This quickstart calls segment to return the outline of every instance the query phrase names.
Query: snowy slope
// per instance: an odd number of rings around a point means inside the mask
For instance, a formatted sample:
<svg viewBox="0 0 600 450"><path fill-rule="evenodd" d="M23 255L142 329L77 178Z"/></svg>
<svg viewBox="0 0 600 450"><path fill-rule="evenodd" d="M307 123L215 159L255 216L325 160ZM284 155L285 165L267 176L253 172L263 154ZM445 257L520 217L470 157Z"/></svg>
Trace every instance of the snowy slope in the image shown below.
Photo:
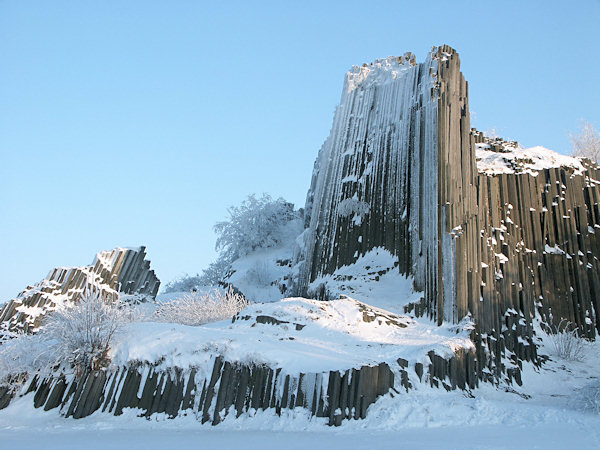
<svg viewBox="0 0 600 450"><path fill-rule="evenodd" d="M302 231L302 221L298 219L289 222L280 232L281 243L276 246L265 248L260 248L235 260L231 266L232 274L226 278L225 282L232 285L241 292L250 302L274 302L283 298L291 283L292 262L296 248L296 238Z"/></svg>
<svg viewBox="0 0 600 450"><path fill-rule="evenodd" d="M274 248L258 249L250 254L240 258L232 263L233 274L225 280L242 292L247 299L253 302L271 302L280 300L284 295L280 286L286 286L285 278L290 272L292 264L293 250L292 243Z"/></svg>
<svg viewBox="0 0 600 450"><path fill-rule="evenodd" d="M325 275L318 278L309 285L309 294L324 290L335 296L346 295L374 306L380 307L396 313L403 313L406 305L419 302L423 293L413 291L413 277L407 277L399 273L398 266L398 258L383 248L375 248L359 257L355 263L343 266L330 275Z"/></svg>
<svg viewBox="0 0 600 450"><path fill-rule="evenodd" d="M114 346L111 352L114 365L123 365L134 362L146 362L166 368L206 367L215 355L223 356L226 360L269 365L274 368L282 368L287 373L318 372L357 367L385 362L395 365L399 357L411 362L423 362L427 360L427 354L431 349L441 356L450 357L457 348L473 348L468 336L470 330L460 330L456 326L444 328L425 321L417 321L408 316L400 316L349 298L344 298L327 302L297 298L290 298L275 303L253 304L237 315L234 322L228 320L197 327L159 323L132 323Z"/></svg>

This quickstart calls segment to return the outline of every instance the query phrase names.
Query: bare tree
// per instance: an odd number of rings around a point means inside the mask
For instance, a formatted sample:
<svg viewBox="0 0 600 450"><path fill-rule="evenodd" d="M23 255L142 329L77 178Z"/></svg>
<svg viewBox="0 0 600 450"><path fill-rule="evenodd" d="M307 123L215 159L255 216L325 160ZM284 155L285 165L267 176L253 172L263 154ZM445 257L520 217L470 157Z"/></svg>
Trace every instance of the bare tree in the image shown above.
<svg viewBox="0 0 600 450"><path fill-rule="evenodd" d="M109 364L108 353L113 336L124 324L126 320L124 310L120 309L118 301L102 295L102 293L89 290L85 292L78 304L49 313L43 333L58 343L61 362L68 362L79 371L90 368L96 370Z"/></svg>
<svg viewBox="0 0 600 450"><path fill-rule="evenodd" d="M582 121L582 125L581 132L577 134L572 134L570 135L573 146L573 155L579 157L584 157L600 164L600 136L593 125L590 122Z"/></svg>

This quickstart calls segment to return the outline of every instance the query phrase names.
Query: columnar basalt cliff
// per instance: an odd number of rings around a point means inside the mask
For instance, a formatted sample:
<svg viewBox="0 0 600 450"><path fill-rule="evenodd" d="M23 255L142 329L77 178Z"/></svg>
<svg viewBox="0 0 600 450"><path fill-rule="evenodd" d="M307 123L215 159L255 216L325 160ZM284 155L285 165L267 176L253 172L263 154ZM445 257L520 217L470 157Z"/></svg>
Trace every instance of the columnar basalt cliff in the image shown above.
<svg viewBox="0 0 600 450"><path fill-rule="evenodd" d="M114 295L134 295L155 299L160 283L153 270L150 269L150 261L146 260L145 246L138 248L116 248L110 251L103 251L97 254L91 265L82 267L64 268L56 268L50 271L47 278L33 286L29 286L14 299L5 304L0 311L0 324L6 329L12 330L33 331L41 325L44 316L47 312L69 303L77 302L81 297L86 287Z"/></svg>
<svg viewBox="0 0 600 450"><path fill-rule="evenodd" d="M482 331L495 330L495 335L520 357L528 359L535 355L535 349L530 340L524 341L518 337L531 337L531 319L537 315L542 324L556 329L563 320L585 337L594 338L598 329L597 317L600 286L599 246L600 218L598 214L600 172L597 166L585 161L574 161L546 151L540 157L535 148L525 152L503 142L495 153L488 142L483 141L480 134L473 132L480 171L477 177L477 202L479 206L475 222L469 225L480 231L478 238L464 246L464 251L475 251L481 262L481 268L467 286L469 295L465 310L473 314ZM458 260L457 273L464 272L461 265L465 260ZM489 163L494 160L503 163L499 166ZM557 161L548 161L548 157L556 157Z"/></svg>
<svg viewBox="0 0 600 450"><path fill-rule="evenodd" d="M99 410L121 416L124 408L137 408L140 416L148 417L155 413L166 413L170 418L194 413L202 423L209 422L215 425L222 421L232 408L237 417L250 410L273 408L280 415L282 410L300 407L308 409L313 416L328 417L330 425L339 425L343 419L357 419L365 417L367 408L380 396L388 392L394 385L394 375L386 363L371 367L367 366L342 372L285 374L279 369L262 366L227 362L218 357L214 361L211 372L203 373L197 369L161 371L149 365L116 368L112 371L90 371L78 377L61 375L41 379L33 378L24 393L34 392L34 406L47 410L58 408L65 417L83 418ZM0 409L11 400L9 392L5 393L0 391Z"/></svg>
<svg viewBox="0 0 600 450"><path fill-rule="evenodd" d="M538 165L515 143L487 139L470 127L467 84L460 70L459 54L448 46L434 48L424 63L415 64L413 57L387 58L349 71L331 132L317 158L306 206L305 248L299 259L298 293L305 295L328 295L318 281L376 247L383 247L397 257L398 271L414 279L414 289L423 293L422 301L408 306L406 311L430 317L439 324L445 321L456 323L469 314L476 324L480 371L486 368L497 376L506 372L502 356L510 356L517 365L523 359L538 362L533 338L533 320L537 313L543 325L556 326L563 320L588 337L595 337L600 287L598 191L599 170L595 165L570 158ZM496 154L505 170L487 167L477 152Z"/></svg>
<svg viewBox="0 0 600 450"><path fill-rule="evenodd" d="M307 201L306 213L309 231L299 286L300 293L310 291L309 284L320 275L331 273L337 268L354 262L359 256L376 247L382 247L397 255L401 273L413 276L416 289L424 292L429 311L441 320L458 320L455 281L451 275L454 256L450 231L465 217L475 216L477 206L474 199L476 170L474 153L470 144L470 130L466 82L461 74L458 54L445 46L433 50L423 64L416 64L411 53L399 58L390 58L357 68L348 73L340 105L337 109L331 134L319 152ZM477 262L469 261L474 269Z"/></svg>
<svg viewBox="0 0 600 450"><path fill-rule="evenodd" d="M140 416L193 414L201 421L217 424L229 414L238 416L257 409L271 409L278 413L299 406L337 426L343 419L364 418L368 407L383 394L397 395L421 382L447 390L476 388L480 381L520 383L523 360L540 365L534 330L537 325L552 330L562 323L593 339L600 330L597 316L600 305L600 168L588 161L566 157L542 148L523 149L515 142L491 139L470 127L468 85L460 71L459 55L448 46L435 47L423 63L417 64L412 54L379 60L349 71L330 135L318 153L305 210L305 227L288 280L298 295L322 299L341 297L331 302L292 297L273 303L252 303L231 319L198 327L155 323L129 324L127 337L111 349L112 364L104 369L78 373L66 365L15 376L16 382L0 385L0 410L17 395L31 394L35 407L57 408L67 417L81 418L99 410L118 415L126 408L137 408ZM23 292L0 311L0 323L30 332L40 325L42 313L79 298L84 285L91 283L113 293L157 295L158 283L141 247L138 251L119 249L99 254L91 267L53 270L47 279ZM366 304L357 297L364 294L373 304L385 296L384 306Z"/></svg>
<svg viewBox="0 0 600 450"><path fill-rule="evenodd" d="M143 418L156 413L166 413L170 418L193 414L203 423L219 424L228 414L240 415L252 410L273 408L277 414L299 407L305 408L314 416L328 418L329 424L339 426L344 419L360 419L366 417L368 406L395 387L394 371L385 363L340 371L288 374L268 366L229 362L217 357L211 361L212 370L203 373L204 368L161 370L147 364L113 368L107 371L87 371L79 376L59 374L44 377L34 376L23 391L25 395L33 392L34 407L47 410L58 408L64 417L84 418L98 410L120 416L125 408L135 408ZM426 374L430 385L448 390L474 388L476 379L465 369L466 355L461 352L449 361L431 352L431 367L417 366L416 370ZM413 387L404 361L400 360L398 385L407 390ZM0 409L7 407L15 394L0 387ZM453 384L446 381L451 377L457 381Z"/></svg>

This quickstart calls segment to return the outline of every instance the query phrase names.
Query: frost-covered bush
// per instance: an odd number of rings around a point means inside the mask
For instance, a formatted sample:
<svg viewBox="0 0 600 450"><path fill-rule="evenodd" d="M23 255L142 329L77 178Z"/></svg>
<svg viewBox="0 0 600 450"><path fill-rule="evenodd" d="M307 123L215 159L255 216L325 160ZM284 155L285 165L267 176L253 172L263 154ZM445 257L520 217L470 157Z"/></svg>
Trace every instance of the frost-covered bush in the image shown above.
<svg viewBox="0 0 600 450"><path fill-rule="evenodd" d="M550 348L553 354L565 360L574 361L581 360L584 355L587 342L577 334L577 328L572 328L570 322L563 320L556 326L552 326L545 338L549 343Z"/></svg>
<svg viewBox="0 0 600 450"><path fill-rule="evenodd" d="M242 295L234 293L231 289L225 293L218 290L214 290L207 293L193 292L189 294L184 294L182 297L162 304L157 311L157 315L160 321L195 326L230 318L246 307L249 303Z"/></svg>
<svg viewBox="0 0 600 450"><path fill-rule="evenodd" d="M268 194L263 194L260 198L250 195L240 206L228 208L229 219L215 224L214 229L218 236L216 247L221 253L225 261L232 261L259 248L267 248L276 246L287 238L285 226L292 220L300 219L300 213L294 210L294 205L280 198L274 201Z"/></svg>
<svg viewBox="0 0 600 450"><path fill-rule="evenodd" d="M104 367L109 363L108 352L112 338L122 325L131 319L132 306L121 308L118 300L103 296L100 292L89 290L83 296L79 302L66 308L48 313L43 326L36 334L12 333L4 332L4 339L0 347L0 382L16 377L41 371L48 371L60 366L69 366L79 371Z"/></svg>
<svg viewBox="0 0 600 450"><path fill-rule="evenodd" d="M224 255L220 255L218 259L210 264L207 268L203 270L201 275L199 279L200 281L200 285L207 286L215 286L219 284L222 280L228 274L231 269L231 262L228 257Z"/></svg>
<svg viewBox="0 0 600 450"><path fill-rule="evenodd" d="M228 209L229 219L215 224L214 229L217 235L216 248L219 252L219 257L197 276L186 276L168 283L164 289L164 293L177 292L190 292L199 286L216 286L225 282L226 278L231 274L232 264L235 260L261 248L275 247L285 242L294 242L295 238L302 232L302 210L294 211L294 205L281 198L274 200L266 193L259 198L252 194L238 206L233 206Z"/></svg>
<svg viewBox="0 0 600 450"><path fill-rule="evenodd" d="M600 163L600 135L591 123L582 120L582 128L580 133L575 134L571 134L571 139L573 146L573 155L575 156L588 158L594 162Z"/></svg>
<svg viewBox="0 0 600 450"><path fill-rule="evenodd" d="M576 408L579 409L592 412L596 414L600 414L600 380L595 380L576 391L571 400L571 405Z"/></svg>
<svg viewBox="0 0 600 450"><path fill-rule="evenodd" d="M207 269L203 270L201 275L197 274L195 276L185 275L166 284L163 293L183 292L190 292L198 290L199 287L204 286L217 286L227 274L231 267L231 262L222 256L210 264Z"/></svg>
<svg viewBox="0 0 600 450"><path fill-rule="evenodd" d="M49 340L44 334L32 335L21 333L14 333L0 345L0 384L5 383L9 380L14 381L28 374L54 366L59 362L57 343Z"/></svg>
<svg viewBox="0 0 600 450"><path fill-rule="evenodd" d="M127 316L124 309L120 309L118 300L106 298L99 292L87 291L79 302L69 307L52 312L48 316L44 327L41 333L58 344L58 349L60 362L67 363L79 370L84 370L88 368L95 369L109 365L108 354L111 341L116 332L122 327L127 320Z"/></svg>

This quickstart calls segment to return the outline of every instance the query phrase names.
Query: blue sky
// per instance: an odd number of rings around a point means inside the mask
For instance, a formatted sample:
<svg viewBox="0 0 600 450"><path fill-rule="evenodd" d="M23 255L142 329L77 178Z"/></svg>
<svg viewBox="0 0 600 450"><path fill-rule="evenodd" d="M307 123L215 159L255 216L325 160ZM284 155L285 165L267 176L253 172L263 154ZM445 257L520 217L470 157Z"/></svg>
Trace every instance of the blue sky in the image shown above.
<svg viewBox="0 0 600 450"><path fill-rule="evenodd" d="M432 45L449 44L459 51L465 76L469 82L472 124L483 131L495 128L499 135L518 140L525 146L542 145L564 153L570 152L569 134L584 118L600 129L598 75L600 71L600 1L571 2L418 2L346 1L342 2L58 1L0 1L0 301L6 300L45 276L52 267L89 264L97 251L118 246L146 245L156 273L164 283L184 273L197 273L215 258L213 224L227 217L227 207L241 202L248 194L266 192L303 206L316 153L329 132L335 107L339 100L344 74L353 65L412 50L421 62Z"/></svg>

